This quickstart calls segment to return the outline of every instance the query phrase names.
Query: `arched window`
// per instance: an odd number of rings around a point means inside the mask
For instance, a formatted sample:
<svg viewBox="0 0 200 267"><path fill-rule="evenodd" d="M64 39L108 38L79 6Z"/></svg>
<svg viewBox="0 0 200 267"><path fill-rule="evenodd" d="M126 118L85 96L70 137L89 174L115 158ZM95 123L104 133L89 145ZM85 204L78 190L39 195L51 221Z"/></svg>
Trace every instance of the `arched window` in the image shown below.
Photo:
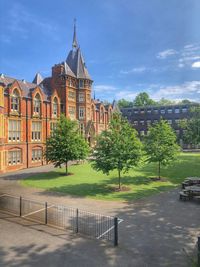
<svg viewBox="0 0 200 267"><path fill-rule="evenodd" d="M18 111L19 113L20 96L19 93L17 89L14 89L13 92L11 99L11 110L14 111Z"/></svg>
<svg viewBox="0 0 200 267"><path fill-rule="evenodd" d="M40 114L41 112L41 99L39 94L36 94L35 99L34 97L34 101L33 110L34 114Z"/></svg>
<svg viewBox="0 0 200 267"><path fill-rule="evenodd" d="M53 110L52 114L55 116L57 116L58 112L58 101L56 97L55 97L53 101Z"/></svg>

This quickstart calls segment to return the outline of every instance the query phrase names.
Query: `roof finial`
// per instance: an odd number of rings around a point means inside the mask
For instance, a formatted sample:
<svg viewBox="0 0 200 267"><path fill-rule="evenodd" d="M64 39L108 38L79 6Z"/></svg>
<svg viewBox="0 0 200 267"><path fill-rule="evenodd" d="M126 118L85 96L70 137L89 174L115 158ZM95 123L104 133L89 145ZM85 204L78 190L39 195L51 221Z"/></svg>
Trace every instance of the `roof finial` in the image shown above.
<svg viewBox="0 0 200 267"><path fill-rule="evenodd" d="M76 34L76 20L74 17L74 30L73 39L72 48L75 49L78 47L77 39Z"/></svg>

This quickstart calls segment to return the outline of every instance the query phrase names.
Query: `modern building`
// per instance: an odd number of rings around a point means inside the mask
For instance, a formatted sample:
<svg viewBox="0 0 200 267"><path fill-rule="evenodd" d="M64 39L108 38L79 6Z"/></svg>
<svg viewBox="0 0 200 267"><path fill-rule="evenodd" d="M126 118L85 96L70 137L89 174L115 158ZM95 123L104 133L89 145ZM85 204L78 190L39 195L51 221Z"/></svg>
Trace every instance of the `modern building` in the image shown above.
<svg viewBox="0 0 200 267"><path fill-rule="evenodd" d="M77 41L76 32L76 27L74 24L74 31L72 49L69 53L66 60L53 66L51 77L43 78L38 72L32 83L7 76L3 74L0 75L0 173L37 166L45 164L44 160L42 156L46 139L51 133L56 126L57 120L62 112L66 117L79 122L81 132L91 145L93 141L94 137L107 127L112 111L112 105L105 105L100 101L91 98L92 80L87 69L82 53Z"/></svg>
<svg viewBox="0 0 200 267"><path fill-rule="evenodd" d="M177 139L178 139L181 145L185 146L187 144L183 144L182 138L185 130L180 127L180 122L181 120L190 118L191 114L190 110L193 105L191 104L174 104L176 105L154 106L139 107L127 108L123 108L121 109L122 115L128 119L128 120L138 132L140 136L143 136L148 134L148 128L152 125L156 123L161 119L163 119L167 121L171 126L173 128L177 135Z"/></svg>

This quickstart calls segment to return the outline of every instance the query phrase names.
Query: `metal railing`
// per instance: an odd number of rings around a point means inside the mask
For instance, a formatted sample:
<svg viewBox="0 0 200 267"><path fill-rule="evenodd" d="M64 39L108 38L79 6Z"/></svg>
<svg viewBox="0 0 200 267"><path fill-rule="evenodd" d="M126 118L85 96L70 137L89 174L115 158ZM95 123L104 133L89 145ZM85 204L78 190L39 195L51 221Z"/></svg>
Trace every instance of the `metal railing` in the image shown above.
<svg viewBox="0 0 200 267"><path fill-rule="evenodd" d="M79 233L99 240L101 239L113 242L116 247L118 244L118 224L124 221L116 217L102 215L62 205L52 204L45 202L41 202L21 197L14 196L7 194L0 194L0 210L8 212L26 219L34 221L51 226L56 227L63 229L70 229L75 233Z"/></svg>

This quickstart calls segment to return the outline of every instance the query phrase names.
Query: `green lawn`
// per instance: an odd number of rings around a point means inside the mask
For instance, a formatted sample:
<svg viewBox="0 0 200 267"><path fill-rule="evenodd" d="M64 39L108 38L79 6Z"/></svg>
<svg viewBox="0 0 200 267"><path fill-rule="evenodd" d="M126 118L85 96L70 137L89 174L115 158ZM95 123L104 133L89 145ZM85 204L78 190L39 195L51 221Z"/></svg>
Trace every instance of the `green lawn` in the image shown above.
<svg viewBox="0 0 200 267"><path fill-rule="evenodd" d="M56 169L50 173L38 174L23 180L19 182L25 186L29 186L38 188L42 188L50 191L61 192L65 194L82 197L87 197L106 200L123 200L127 201L141 198L174 188L182 182L188 176L200 176L200 153L181 153L176 160L170 166L161 168L161 175L166 178L166 181L152 181L148 178L157 176L157 164L144 164L141 166L130 171L122 177L122 185L130 188L130 191L118 192L114 192L112 189L118 182L117 172L113 172L108 176L101 173L103 172L97 172L92 169L89 163L81 165L75 165L70 167L69 170L74 175L67 176L63 175L65 169Z"/></svg>

